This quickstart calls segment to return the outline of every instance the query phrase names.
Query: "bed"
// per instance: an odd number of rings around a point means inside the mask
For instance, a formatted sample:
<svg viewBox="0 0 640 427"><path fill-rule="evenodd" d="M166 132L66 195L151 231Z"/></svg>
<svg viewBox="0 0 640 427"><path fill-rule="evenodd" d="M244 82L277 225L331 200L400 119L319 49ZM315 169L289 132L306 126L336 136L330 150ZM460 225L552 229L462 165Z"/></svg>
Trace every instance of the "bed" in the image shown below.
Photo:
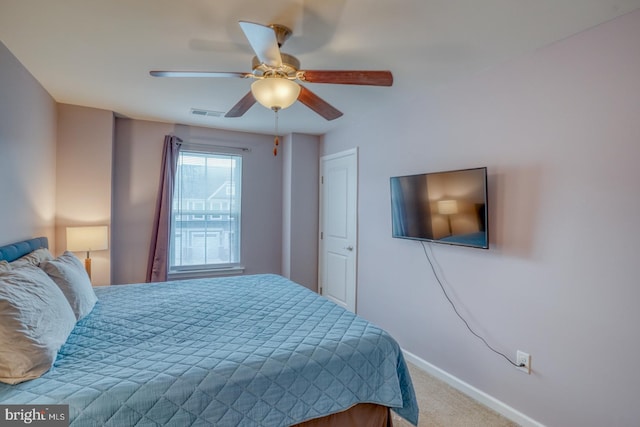
<svg viewBox="0 0 640 427"><path fill-rule="evenodd" d="M78 321L57 354L53 367L38 378L12 385L0 383L0 404L68 404L71 426L189 425L252 426L392 425L388 408L417 426L418 408L407 366L397 342L385 331L303 287L277 275L258 275L101 287L95 289L98 300L90 313ZM41 238L0 248L0 259L13 260L48 243Z"/></svg>

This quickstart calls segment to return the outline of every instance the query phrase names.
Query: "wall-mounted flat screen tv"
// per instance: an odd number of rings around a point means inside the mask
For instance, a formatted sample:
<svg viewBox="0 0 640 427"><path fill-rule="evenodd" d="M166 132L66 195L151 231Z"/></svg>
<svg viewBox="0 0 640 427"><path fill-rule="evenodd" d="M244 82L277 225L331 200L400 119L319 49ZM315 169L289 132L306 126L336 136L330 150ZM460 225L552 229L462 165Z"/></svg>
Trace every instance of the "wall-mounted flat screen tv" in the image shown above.
<svg viewBox="0 0 640 427"><path fill-rule="evenodd" d="M392 237L402 238L489 249L487 188L487 167L420 174L415 175L390 177L392 217Z"/></svg>

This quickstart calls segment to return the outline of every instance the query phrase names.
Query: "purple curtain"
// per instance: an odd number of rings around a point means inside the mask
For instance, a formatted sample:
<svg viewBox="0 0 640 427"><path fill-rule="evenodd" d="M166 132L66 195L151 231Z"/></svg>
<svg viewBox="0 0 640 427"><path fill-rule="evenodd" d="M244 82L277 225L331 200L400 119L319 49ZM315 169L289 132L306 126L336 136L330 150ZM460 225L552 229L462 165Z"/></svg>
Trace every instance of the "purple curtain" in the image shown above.
<svg viewBox="0 0 640 427"><path fill-rule="evenodd" d="M154 220L147 272L147 282L167 281L171 215L171 209L175 175L177 167L179 150L182 141L178 137L167 135L164 140L160 182Z"/></svg>

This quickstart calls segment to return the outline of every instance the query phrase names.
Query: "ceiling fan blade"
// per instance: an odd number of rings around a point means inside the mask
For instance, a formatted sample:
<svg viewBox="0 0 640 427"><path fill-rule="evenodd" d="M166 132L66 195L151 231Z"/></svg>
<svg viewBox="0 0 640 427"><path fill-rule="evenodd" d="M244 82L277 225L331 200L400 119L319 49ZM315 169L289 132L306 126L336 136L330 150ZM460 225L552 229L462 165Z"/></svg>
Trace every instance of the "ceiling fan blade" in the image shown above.
<svg viewBox="0 0 640 427"><path fill-rule="evenodd" d="M244 33L260 62L273 67L278 67L282 65L282 60L277 38L273 28L259 24L245 21L240 21L239 23Z"/></svg>
<svg viewBox="0 0 640 427"><path fill-rule="evenodd" d="M391 71L366 71L326 70L306 70L300 72L299 78L303 81L313 83L349 84L356 85L389 86L393 85L393 77Z"/></svg>
<svg viewBox="0 0 640 427"><path fill-rule="evenodd" d="M165 71L153 70L155 71L150 71L150 75L156 77L232 77L245 78L254 76L250 73L242 72L225 72L203 71Z"/></svg>
<svg viewBox="0 0 640 427"><path fill-rule="evenodd" d="M327 120L333 120L340 117L344 114L332 106L312 92L305 87L301 86L301 90L298 97L298 101L299 101L323 117Z"/></svg>
<svg viewBox="0 0 640 427"><path fill-rule="evenodd" d="M251 107L257 102L250 90L246 95L231 108L224 116L230 118L241 117Z"/></svg>

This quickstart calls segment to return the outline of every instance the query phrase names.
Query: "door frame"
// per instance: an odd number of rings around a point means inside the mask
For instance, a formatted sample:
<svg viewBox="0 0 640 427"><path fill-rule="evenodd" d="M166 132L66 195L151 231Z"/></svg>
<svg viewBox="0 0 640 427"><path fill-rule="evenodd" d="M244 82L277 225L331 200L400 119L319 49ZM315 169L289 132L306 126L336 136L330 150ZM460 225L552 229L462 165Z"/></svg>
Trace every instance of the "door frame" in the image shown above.
<svg viewBox="0 0 640 427"><path fill-rule="evenodd" d="M355 206L353 214L354 216L354 237L355 247L353 251L354 274L353 277L352 289L348 289L352 294L350 301L353 301L352 305L347 308L355 313L357 312L357 293L358 271L358 248L359 244L358 235L358 227L359 185L359 154L358 147L354 147L343 151L323 156L319 158L319 175L318 179L319 191L319 207L318 230L318 293L323 296L323 290L324 252L323 227L324 223L324 202L323 181L324 163L331 160L349 156L353 156L355 161Z"/></svg>

